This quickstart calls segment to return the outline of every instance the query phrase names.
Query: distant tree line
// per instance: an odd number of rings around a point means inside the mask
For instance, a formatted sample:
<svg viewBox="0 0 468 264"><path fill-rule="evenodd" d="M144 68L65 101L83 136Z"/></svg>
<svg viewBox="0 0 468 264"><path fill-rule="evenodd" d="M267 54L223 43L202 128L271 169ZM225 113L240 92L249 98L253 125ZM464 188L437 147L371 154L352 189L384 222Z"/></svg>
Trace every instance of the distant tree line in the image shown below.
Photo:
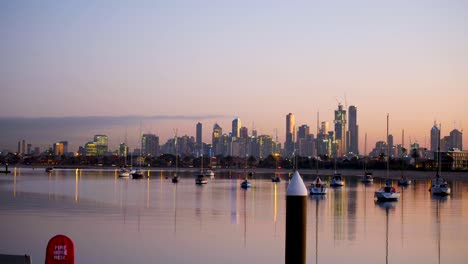
<svg viewBox="0 0 468 264"><path fill-rule="evenodd" d="M177 163L180 168L201 168L203 159L203 167L208 168L212 167L221 168L276 168L291 169L295 168L302 169L334 169L336 165L336 170L348 169L363 170L364 166L369 170L383 170L387 168L386 155L382 154L375 158L357 158L359 157L337 159L331 158L325 155L318 158L297 156L292 158L270 155L264 158L257 158L253 156L246 158L219 155L211 158L207 156L197 157L191 155L177 156ZM148 156L144 157L130 156L124 157L116 155L102 156L84 156L80 155L74 156L56 156L50 153L38 156L23 156L12 153L7 154L9 155L0 156L0 164L8 163L12 165L39 166L112 166L121 167L125 165L130 166L163 167L176 167L176 156L172 154L163 154L156 157ZM414 157L415 162L411 165L408 159L394 158L390 158L389 164L391 170L434 170L434 161L427 159L421 159ZM450 170L448 165L441 168L444 170ZM450 161L446 161L442 164L450 164Z"/></svg>

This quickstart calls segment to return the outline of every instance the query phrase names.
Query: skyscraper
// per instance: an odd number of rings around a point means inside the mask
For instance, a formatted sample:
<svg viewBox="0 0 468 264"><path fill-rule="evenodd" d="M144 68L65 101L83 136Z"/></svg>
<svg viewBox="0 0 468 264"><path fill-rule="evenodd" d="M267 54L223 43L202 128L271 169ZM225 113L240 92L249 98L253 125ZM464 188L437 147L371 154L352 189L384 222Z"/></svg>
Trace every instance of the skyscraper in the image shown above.
<svg viewBox="0 0 468 264"><path fill-rule="evenodd" d="M145 155L149 155L154 156L152 157L158 156L159 142L159 137L153 134L143 134L142 137L142 154Z"/></svg>
<svg viewBox="0 0 468 264"><path fill-rule="evenodd" d="M457 129L455 129L450 132L450 148L452 149L456 149L463 150L462 139L462 132L461 132Z"/></svg>
<svg viewBox="0 0 468 264"><path fill-rule="evenodd" d="M216 122L213 127L212 138L212 146L214 151L214 155L222 154L221 141L222 129Z"/></svg>
<svg viewBox="0 0 468 264"><path fill-rule="evenodd" d="M286 156L292 156L294 152L295 133L295 118L294 114L290 113L286 116L286 135L285 148Z"/></svg>
<svg viewBox="0 0 468 264"><path fill-rule="evenodd" d="M345 132L346 126L346 110L343 109L343 104L342 106L340 102L338 105L338 110L335 110L335 117L334 121L335 127L335 140L338 148L337 153L338 156L342 156L346 154L347 153L346 146L346 130Z"/></svg>
<svg viewBox="0 0 468 264"><path fill-rule="evenodd" d="M236 117L232 122L232 137L240 137L241 120L240 119Z"/></svg>
<svg viewBox="0 0 468 264"><path fill-rule="evenodd" d="M349 135L348 142L349 142L348 149L348 153L352 153L353 155L357 155L359 154L358 135L357 114L357 108L354 106L350 106L348 109L349 118L348 129L349 133L347 134Z"/></svg>
<svg viewBox="0 0 468 264"><path fill-rule="evenodd" d="M435 121L434 124L431 130L430 135L430 151L433 153L437 152L439 144L441 143L439 142L440 136L440 130L437 125ZM433 156L432 154L431 158Z"/></svg>
<svg viewBox="0 0 468 264"><path fill-rule="evenodd" d="M202 125L199 121L196 126L196 143L197 147L201 147L202 145Z"/></svg>
<svg viewBox="0 0 468 264"><path fill-rule="evenodd" d="M248 137L248 131L247 127L241 127L240 130L240 138L247 139Z"/></svg>
<svg viewBox="0 0 468 264"><path fill-rule="evenodd" d="M96 135L95 134L94 139L96 150L96 155L101 156L99 155L103 155L108 152L108 136L104 135Z"/></svg>

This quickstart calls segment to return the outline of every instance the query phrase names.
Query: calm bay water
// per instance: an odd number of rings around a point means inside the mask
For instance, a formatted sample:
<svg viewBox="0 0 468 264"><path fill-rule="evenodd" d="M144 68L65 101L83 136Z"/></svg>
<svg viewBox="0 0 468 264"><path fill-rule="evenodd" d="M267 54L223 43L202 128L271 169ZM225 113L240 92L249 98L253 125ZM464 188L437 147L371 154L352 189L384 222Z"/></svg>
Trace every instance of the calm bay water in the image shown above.
<svg viewBox="0 0 468 264"><path fill-rule="evenodd" d="M252 181L254 187L246 191L240 188L241 180L236 173L231 180L227 172L219 173L206 186L195 186L193 173L181 173L181 182L174 184L167 178L168 172L152 171L149 178L140 180L120 179L113 170L56 170L50 174L41 169L20 168L14 174L0 175L0 254L30 254L34 263L44 262L46 244L49 239L59 233L69 236L75 242L76 263L284 263L286 174L280 183L271 183L270 174L258 174ZM468 182L452 181L452 196L443 198L433 198L428 191L428 180L419 180L407 188L399 188L402 194L399 202L385 203L374 203L373 193L383 181L378 179L371 185L363 185L357 177L345 177L346 187L331 189L326 197L308 197L307 263L465 263L468 256ZM306 183L314 179L304 174Z"/></svg>

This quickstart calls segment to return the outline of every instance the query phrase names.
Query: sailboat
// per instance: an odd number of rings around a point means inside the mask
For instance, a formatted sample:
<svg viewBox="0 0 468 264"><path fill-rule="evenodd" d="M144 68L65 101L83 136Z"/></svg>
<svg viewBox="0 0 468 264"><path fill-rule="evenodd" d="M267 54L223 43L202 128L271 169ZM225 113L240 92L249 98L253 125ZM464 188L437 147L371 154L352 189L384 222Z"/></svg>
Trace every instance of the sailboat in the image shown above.
<svg viewBox="0 0 468 264"><path fill-rule="evenodd" d="M397 201L400 196L400 192L397 192L390 179L388 179L389 173L389 167L390 151L388 141L388 130L389 116L387 113L387 140L386 138L387 144L387 166L386 177L385 186L384 186L374 193L374 197L379 201Z"/></svg>
<svg viewBox="0 0 468 264"><path fill-rule="evenodd" d="M177 141L177 129L175 132L174 144L175 146L175 151L176 155L175 160L176 165L175 168L175 173L172 179L172 183L177 183L179 182L178 169L178 158Z"/></svg>
<svg viewBox="0 0 468 264"><path fill-rule="evenodd" d="M140 149L140 153L138 161L139 165L139 168L131 172L132 179L142 179L144 177L143 173L141 169L141 163L142 155L141 157L143 147L142 146L142 138L139 139L141 140ZM141 137L141 131L140 133L140 137Z"/></svg>
<svg viewBox="0 0 468 264"><path fill-rule="evenodd" d="M323 195L327 194L328 190L328 188L326 184L319 178L321 177L317 175L316 179L310 184L309 189L309 193L312 195Z"/></svg>
<svg viewBox="0 0 468 264"><path fill-rule="evenodd" d="M447 182L444 178L440 176L441 172L441 160L440 143L441 125L440 125L438 143L437 158L437 162L438 166L435 178L432 179L431 186L429 190L432 194L433 195L445 196L450 194L451 193L451 189Z"/></svg>
<svg viewBox="0 0 468 264"><path fill-rule="evenodd" d="M339 187L344 186L344 181L341 175L341 173L338 173L336 169L336 157L334 163L334 169L335 167L334 173L330 182L330 186L333 187Z"/></svg>
<svg viewBox="0 0 468 264"><path fill-rule="evenodd" d="M365 149L363 166L364 168L364 174L361 179L361 182L366 183L372 183L373 181L373 175L372 173L367 171L366 167L367 163L367 132L365 135Z"/></svg>
<svg viewBox="0 0 468 264"><path fill-rule="evenodd" d="M120 168L118 175L121 178L128 178L130 176L131 170L130 171L127 167L127 154L128 150L127 143L127 133L125 133L125 140L124 145L125 143L125 149L123 155L124 153L125 158L124 162L124 166Z"/></svg>
<svg viewBox="0 0 468 264"><path fill-rule="evenodd" d="M246 172L247 164L247 156L245 159L244 173L245 177L240 186L242 187L240 188L246 189L251 187L251 183L248 180L248 175L253 176L252 172L247 174Z"/></svg>
<svg viewBox="0 0 468 264"><path fill-rule="evenodd" d="M201 157L201 171L200 173L196 175L195 183L198 185L207 184L208 182L208 181L203 171L203 155L199 156Z"/></svg>
<svg viewBox="0 0 468 264"><path fill-rule="evenodd" d="M404 138L404 129L402 132L402 146L401 163L401 168L402 166L401 173L401 177L398 182L398 185L403 186L407 186L411 184L412 182L412 180L405 176L403 170L403 160Z"/></svg>

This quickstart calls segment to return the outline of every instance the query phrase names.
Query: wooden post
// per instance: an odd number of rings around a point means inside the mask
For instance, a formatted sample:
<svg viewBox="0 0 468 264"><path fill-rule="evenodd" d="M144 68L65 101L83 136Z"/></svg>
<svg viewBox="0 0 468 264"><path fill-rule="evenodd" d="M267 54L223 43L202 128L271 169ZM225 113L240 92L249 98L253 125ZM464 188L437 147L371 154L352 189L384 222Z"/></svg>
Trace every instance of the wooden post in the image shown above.
<svg viewBox="0 0 468 264"><path fill-rule="evenodd" d="M286 206L286 229L285 252L285 264L306 264L306 236L307 214L307 196L308 194L307 189L299 173L296 170L287 189Z"/></svg>

